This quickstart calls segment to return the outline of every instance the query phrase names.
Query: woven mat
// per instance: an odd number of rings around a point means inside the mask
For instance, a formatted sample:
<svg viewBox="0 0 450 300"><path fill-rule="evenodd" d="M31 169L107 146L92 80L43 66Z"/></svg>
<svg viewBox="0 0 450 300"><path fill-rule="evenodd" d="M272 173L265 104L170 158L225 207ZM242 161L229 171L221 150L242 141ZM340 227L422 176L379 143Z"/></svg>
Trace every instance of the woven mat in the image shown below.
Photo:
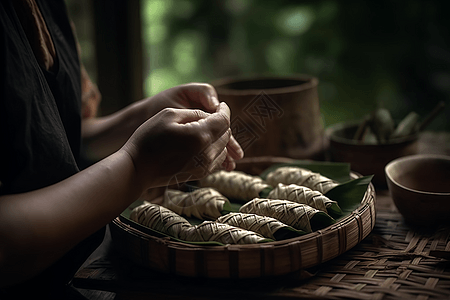
<svg viewBox="0 0 450 300"><path fill-rule="evenodd" d="M83 269L75 276L74 285L83 288L107 290L120 294L120 299L146 299L150 296L154 299L180 297L184 299L210 299L213 294L215 299L235 299L237 294L246 299L254 298L263 299L297 298L324 299L450 299L450 260L434 257L429 254L447 254L439 252L450 250L450 228L441 228L430 232L405 225L402 218L395 210L378 209L376 224L371 234L357 246L340 256L311 270L290 276L267 280L240 280L239 282L176 278L128 266L125 271L105 260L97 261ZM309 279L305 279L308 275L313 275Z"/></svg>
<svg viewBox="0 0 450 300"><path fill-rule="evenodd" d="M441 299L450 298L450 263L445 259L430 256L430 252L436 255L446 255L440 251L450 250L450 228L441 228L431 231L411 227L404 224L402 217L396 211L378 211L376 224L372 233L361 243L345 254L329 262L322 265L314 277L305 284L288 290L294 294L300 293L305 295L318 296L330 299L344 298L361 299L397 299L401 298L418 299Z"/></svg>

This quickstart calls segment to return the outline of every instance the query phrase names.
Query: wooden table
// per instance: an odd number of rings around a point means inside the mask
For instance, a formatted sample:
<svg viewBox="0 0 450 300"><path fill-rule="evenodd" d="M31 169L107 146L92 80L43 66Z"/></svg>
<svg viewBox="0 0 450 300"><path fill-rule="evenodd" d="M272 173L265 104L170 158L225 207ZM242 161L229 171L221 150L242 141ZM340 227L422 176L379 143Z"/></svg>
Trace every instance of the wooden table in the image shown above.
<svg viewBox="0 0 450 300"><path fill-rule="evenodd" d="M437 299L450 298L450 261L445 258L433 256L429 254L441 254L450 249L450 228L444 227L431 231L411 227L404 223L402 216L398 213L387 190L376 190L376 207L377 215L375 227L371 234L357 246L338 257L315 268L273 279L243 280L207 280L187 278L166 275L133 265L114 251L108 233L102 245L76 275L72 284L86 299L232 299L278 299L282 298L333 299L345 298L358 299L396 299L403 298L426 299ZM450 133L426 133L420 137L419 152L450 155Z"/></svg>

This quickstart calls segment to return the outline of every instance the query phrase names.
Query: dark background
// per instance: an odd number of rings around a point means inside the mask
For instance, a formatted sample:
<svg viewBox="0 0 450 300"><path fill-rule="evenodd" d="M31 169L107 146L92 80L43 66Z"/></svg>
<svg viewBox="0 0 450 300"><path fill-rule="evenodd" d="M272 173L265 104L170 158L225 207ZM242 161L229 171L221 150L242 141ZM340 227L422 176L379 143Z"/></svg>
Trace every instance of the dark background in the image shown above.
<svg viewBox="0 0 450 300"><path fill-rule="evenodd" d="M101 113L110 113L142 97L149 96L174 85L195 81L208 82L215 79L231 76L261 74L283 75L296 74L310 74L319 77L319 98L325 126L347 120L359 119L381 105L388 108L394 117L400 119L413 110L424 116L442 100L447 104L445 110L427 128L436 131L450 131L450 112L450 56L449 37L450 23L448 15L450 5L448 1L352 1L222 0L66 0L72 17L77 27L77 32L83 52L82 59L91 75L98 84L103 96Z"/></svg>

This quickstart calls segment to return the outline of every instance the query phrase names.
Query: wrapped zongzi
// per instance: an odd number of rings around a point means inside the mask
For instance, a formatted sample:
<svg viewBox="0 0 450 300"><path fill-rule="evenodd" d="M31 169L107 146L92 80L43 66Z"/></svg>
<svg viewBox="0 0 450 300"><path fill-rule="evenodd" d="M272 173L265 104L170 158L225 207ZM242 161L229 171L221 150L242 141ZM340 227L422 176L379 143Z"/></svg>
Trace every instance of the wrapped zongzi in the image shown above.
<svg viewBox="0 0 450 300"><path fill-rule="evenodd" d="M223 195L228 198L230 198L247 201L260 196L261 192L266 189L271 189L271 186L264 182L260 177L254 176L238 171L226 171L222 170L217 172L216 172L209 175L200 181L200 185L203 187L213 187Z"/></svg>

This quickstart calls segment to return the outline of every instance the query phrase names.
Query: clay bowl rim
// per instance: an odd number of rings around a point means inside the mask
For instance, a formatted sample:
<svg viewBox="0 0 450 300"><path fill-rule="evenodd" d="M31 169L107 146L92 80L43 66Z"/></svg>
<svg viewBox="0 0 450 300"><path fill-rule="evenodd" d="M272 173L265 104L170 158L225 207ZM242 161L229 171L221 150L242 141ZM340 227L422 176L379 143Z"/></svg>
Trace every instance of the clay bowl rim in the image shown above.
<svg viewBox="0 0 450 300"><path fill-rule="evenodd" d="M406 144L416 141L418 138L418 134L414 134L402 137L391 139L386 143L382 144L365 144L355 140L335 135L336 131L340 130L344 130L349 128L358 126L363 120L355 120L351 121L339 122L331 125L326 128L325 133L329 140L333 142L338 143L345 145L348 145L364 147L386 147L392 145L397 145L405 143Z"/></svg>
<svg viewBox="0 0 450 300"><path fill-rule="evenodd" d="M211 81L210 83L216 90L219 95L234 96L257 95L263 91L268 95L292 93L310 89L317 87L319 83L319 79L317 77L310 75L300 74L298 75L286 76L266 75L246 76L228 77ZM249 89L233 89L225 87L225 86L233 83L249 81L261 81L263 80L280 80L278 81L289 80L304 82L297 85L293 85L284 87L271 88Z"/></svg>
<svg viewBox="0 0 450 300"><path fill-rule="evenodd" d="M404 163L406 161L410 161L426 159L435 159L448 161L450 164L450 156L445 155L433 154L417 154L413 155L409 155L395 159L388 163L385 167L385 173L388 180L392 182L395 186L413 193L415 193L426 196L428 195L431 196L450 197L450 192L438 192L424 191L412 188L406 186L401 184L397 181L392 178L391 169L396 165Z"/></svg>

